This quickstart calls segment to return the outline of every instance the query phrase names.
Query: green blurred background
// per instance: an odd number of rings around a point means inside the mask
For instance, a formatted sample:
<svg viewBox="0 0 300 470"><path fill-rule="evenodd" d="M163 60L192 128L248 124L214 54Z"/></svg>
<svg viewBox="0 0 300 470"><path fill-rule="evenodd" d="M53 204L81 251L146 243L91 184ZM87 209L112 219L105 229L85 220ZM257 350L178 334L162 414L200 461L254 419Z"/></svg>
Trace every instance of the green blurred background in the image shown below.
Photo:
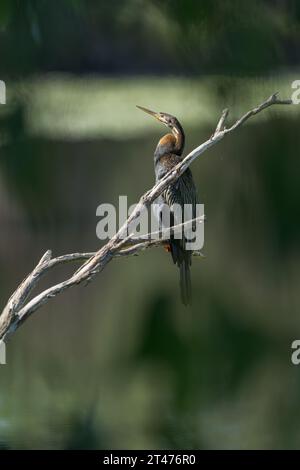
<svg viewBox="0 0 300 470"><path fill-rule="evenodd" d="M156 248L136 257L113 261L91 285L70 290L47 304L18 330L7 346L7 366L0 366L0 448L51 449L113 448L232 448L300 448L300 369L291 364L291 342L300 337L299 254L300 223L299 146L299 109L295 106L268 109L194 162L192 168L207 220L205 227L205 259L193 260L193 307L184 309L179 300L177 271L165 251ZM118 195L128 195L130 205L154 183L152 153L164 129L134 107L138 104L177 115L186 130L187 152L211 135L223 107L230 107L232 119L278 90L283 98L290 98L292 81L300 78L299 58L300 4L297 0L255 1L197 0L97 0L0 0L0 78L7 84L7 104L0 107L0 289L2 307L18 284L48 248L55 254L96 250L100 244L96 237L96 207L103 202L118 203ZM64 278L73 268L58 268L42 282L41 288Z"/></svg>

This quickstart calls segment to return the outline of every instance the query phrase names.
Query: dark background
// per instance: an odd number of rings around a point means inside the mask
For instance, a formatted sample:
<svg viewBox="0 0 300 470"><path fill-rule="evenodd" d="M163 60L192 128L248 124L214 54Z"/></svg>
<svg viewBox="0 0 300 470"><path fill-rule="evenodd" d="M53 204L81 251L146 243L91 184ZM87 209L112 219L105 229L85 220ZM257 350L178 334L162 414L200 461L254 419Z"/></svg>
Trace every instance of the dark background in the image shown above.
<svg viewBox="0 0 300 470"><path fill-rule="evenodd" d="M7 345L7 366L0 366L0 448L133 448L300 448L300 370L291 363L291 342L300 337L299 258L299 128L298 107L268 109L195 161L191 167L206 214L204 258L193 260L193 306L185 309L179 302L178 273L164 250L152 249L137 257L113 261L91 285L70 290L47 304L22 326ZM130 204L153 185L153 149L165 129L135 109L135 103L177 115L186 130L187 152L211 135L223 107L229 106L231 120L278 90L283 98L291 98L291 83L299 77L299 51L300 5L298 1L155 0L99 1L67 0L2 0L0 6L0 78L7 83L7 104L0 107L0 296L3 307L14 289L49 247L55 255L76 251L93 251L102 243L96 238L96 207L103 202L118 203L118 195L128 195ZM41 288L64 278L73 267L59 268L42 281Z"/></svg>

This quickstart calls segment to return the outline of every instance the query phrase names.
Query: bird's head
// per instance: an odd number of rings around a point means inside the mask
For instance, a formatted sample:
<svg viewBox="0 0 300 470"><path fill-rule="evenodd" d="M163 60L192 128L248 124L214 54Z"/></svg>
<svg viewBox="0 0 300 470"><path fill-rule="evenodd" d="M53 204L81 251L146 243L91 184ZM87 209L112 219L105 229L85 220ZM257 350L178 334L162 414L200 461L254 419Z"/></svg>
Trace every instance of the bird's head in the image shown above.
<svg viewBox="0 0 300 470"><path fill-rule="evenodd" d="M149 114L165 125L169 128L176 133L176 132L180 125L176 117L164 112L155 112L148 109L144 107L140 106L137 105L137 109L138 108L145 112Z"/></svg>

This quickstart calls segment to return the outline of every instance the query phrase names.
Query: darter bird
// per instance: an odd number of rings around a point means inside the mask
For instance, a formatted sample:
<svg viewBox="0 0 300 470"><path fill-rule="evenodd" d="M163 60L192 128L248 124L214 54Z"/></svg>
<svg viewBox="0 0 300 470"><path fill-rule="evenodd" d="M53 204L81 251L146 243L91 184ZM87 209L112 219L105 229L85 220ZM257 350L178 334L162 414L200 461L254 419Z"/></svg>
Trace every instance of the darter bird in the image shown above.
<svg viewBox="0 0 300 470"><path fill-rule="evenodd" d="M156 182L160 179L183 159L182 155L185 143L185 135L182 127L177 118L169 114L162 112L155 112L140 106L136 106L140 109L154 117L170 129L172 133L168 133L160 139L154 153L154 163ZM180 205L184 215L184 205L189 204L192 208L191 214L194 219L196 216L197 194L191 171L188 167L183 174L173 183L168 186L156 202L157 205L163 203L168 205L170 209L170 228L175 224L175 215L172 211L172 206L176 204ZM189 305L191 300L191 282L190 269L192 257L192 251L186 249L186 240L184 236L180 239L174 238L171 233L169 247L173 261L179 268L180 272L180 284L181 298L184 305Z"/></svg>

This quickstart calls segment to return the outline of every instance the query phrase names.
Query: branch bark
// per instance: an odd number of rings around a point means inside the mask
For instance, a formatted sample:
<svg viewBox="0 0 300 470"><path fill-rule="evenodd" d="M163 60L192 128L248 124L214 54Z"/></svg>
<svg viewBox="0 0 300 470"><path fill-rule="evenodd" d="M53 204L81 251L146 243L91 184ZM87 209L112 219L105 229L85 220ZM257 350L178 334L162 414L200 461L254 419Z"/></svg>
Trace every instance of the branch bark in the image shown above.
<svg viewBox="0 0 300 470"><path fill-rule="evenodd" d="M0 316L0 340L5 340L32 314L51 299L64 291L81 283L91 281L97 273L101 272L113 258L134 255L148 248L163 244L167 240L153 240L154 233L148 235L143 238L134 238L128 233L131 225L139 216L141 212L147 209L168 186L179 178L194 160L220 141L228 134L236 130L249 119L265 109L273 105L283 105L292 104L292 100L280 100L276 92L266 100L240 117L230 128L225 127L229 112L227 108L223 111L214 132L211 137L192 151L177 165L141 197L134 210L120 229L108 242L95 253L73 253L53 258L50 249L45 253L35 268L19 286L9 299ZM29 296L38 284L41 278L51 269L60 264L77 262L84 260L88 260L67 279L62 282L50 287L28 301ZM202 224L204 218L199 218L194 220ZM179 224L177 228L182 228L184 224Z"/></svg>

